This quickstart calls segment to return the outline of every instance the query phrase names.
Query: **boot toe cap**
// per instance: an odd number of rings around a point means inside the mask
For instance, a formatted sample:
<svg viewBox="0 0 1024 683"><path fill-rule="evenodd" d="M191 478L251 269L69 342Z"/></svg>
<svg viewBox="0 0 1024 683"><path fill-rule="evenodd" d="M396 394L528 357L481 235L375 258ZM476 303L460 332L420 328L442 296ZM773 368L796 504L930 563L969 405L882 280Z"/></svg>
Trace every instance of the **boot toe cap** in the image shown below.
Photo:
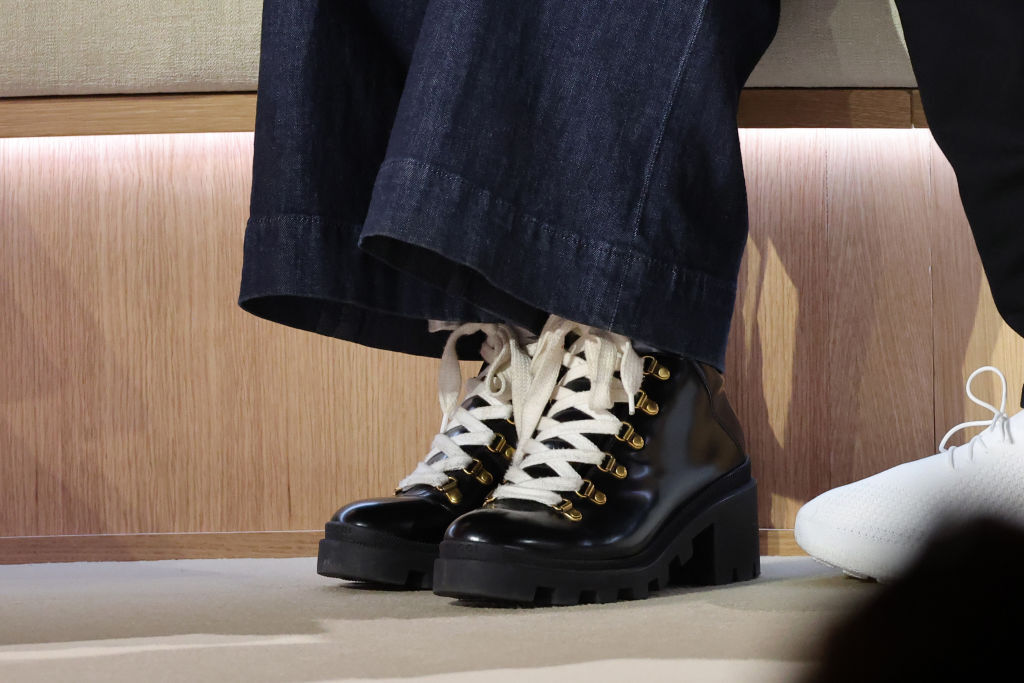
<svg viewBox="0 0 1024 683"><path fill-rule="evenodd" d="M564 546L573 540L559 517L545 506L539 504L528 509L488 508L478 509L461 516L448 527L443 538L446 542L520 548L528 550L553 550Z"/></svg>
<svg viewBox="0 0 1024 683"><path fill-rule="evenodd" d="M326 525L329 538L332 528L357 527L417 542L436 543L440 542L445 529L455 517L453 513L434 502L424 498L397 496L355 501L340 508Z"/></svg>

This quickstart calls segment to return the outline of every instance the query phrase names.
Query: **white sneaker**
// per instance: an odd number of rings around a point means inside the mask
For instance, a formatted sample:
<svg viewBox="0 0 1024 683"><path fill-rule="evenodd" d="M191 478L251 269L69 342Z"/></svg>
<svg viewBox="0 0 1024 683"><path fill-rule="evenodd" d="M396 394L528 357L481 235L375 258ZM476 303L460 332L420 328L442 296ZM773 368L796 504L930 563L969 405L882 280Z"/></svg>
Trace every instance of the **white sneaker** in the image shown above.
<svg viewBox="0 0 1024 683"><path fill-rule="evenodd" d="M1005 377L995 367L985 366L972 373L967 382L967 395L974 402L993 411L992 420L965 422L951 429L941 441L938 454L897 466L870 477L826 492L807 503L798 512L795 525L795 540L808 554L855 577L893 580L916 556L935 530L982 515L1024 524L1024 410L1009 418L1006 413L1007 387ZM986 370L996 373L1002 382L1002 401L999 409L977 398L971 390L972 379ZM988 427L961 446L946 448L946 443L955 432L970 426Z"/></svg>

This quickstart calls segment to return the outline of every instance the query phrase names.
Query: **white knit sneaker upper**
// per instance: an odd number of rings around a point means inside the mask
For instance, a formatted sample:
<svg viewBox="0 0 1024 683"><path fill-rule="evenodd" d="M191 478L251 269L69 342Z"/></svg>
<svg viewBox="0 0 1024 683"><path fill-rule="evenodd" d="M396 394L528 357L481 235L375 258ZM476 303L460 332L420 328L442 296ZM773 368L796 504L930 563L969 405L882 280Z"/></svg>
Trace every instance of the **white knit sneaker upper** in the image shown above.
<svg viewBox="0 0 1024 683"><path fill-rule="evenodd" d="M988 515L1012 522L1024 523L1024 410L1011 418L1006 415L1006 380L998 369L988 366L976 370L967 381L967 393L972 401L994 412L991 421L966 422L950 430L939 445L939 454L903 464L857 482L828 491L803 506L797 514L795 529L796 541L809 555L856 576L888 580L896 577L914 559L932 533L945 526L977 516ZM1002 381L1002 401L999 409L977 398L971 390L972 379L985 370L996 373ZM946 448L950 436L967 426L987 426L962 446Z"/></svg>

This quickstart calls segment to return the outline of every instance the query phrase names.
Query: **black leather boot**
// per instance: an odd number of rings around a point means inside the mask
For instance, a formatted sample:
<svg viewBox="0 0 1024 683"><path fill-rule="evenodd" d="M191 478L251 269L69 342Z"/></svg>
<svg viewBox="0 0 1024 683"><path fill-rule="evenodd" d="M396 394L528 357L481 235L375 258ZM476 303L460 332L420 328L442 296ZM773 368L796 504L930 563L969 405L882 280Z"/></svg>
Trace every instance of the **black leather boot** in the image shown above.
<svg viewBox="0 0 1024 683"><path fill-rule="evenodd" d="M480 506L504 475L518 442L514 425L512 401L528 384L530 360L511 327L494 324L467 324L452 332L442 359L442 407L446 416L440 432L434 439L431 452L400 485L393 496L356 501L340 508L325 526L325 539L320 540L317 573L329 577L419 588L431 588L434 563L444 531L459 516ZM457 338L482 331L487 335L480 352L485 361L479 374L466 382L467 398L457 405L461 376L454 350Z"/></svg>
<svg viewBox="0 0 1024 683"><path fill-rule="evenodd" d="M660 353L639 358L623 337L562 321L560 330L542 332L535 366L543 354L560 356L560 374L533 437L523 442L504 482L482 508L459 517L447 530L435 568L434 592L450 597L561 605L648 597L649 592L671 584L720 584L755 578L760 572L756 490L739 423L725 396L721 375L708 365ZM545 349L547 333L569 348L562 354ZM636 410L628 414L631 395Z"/></svg>

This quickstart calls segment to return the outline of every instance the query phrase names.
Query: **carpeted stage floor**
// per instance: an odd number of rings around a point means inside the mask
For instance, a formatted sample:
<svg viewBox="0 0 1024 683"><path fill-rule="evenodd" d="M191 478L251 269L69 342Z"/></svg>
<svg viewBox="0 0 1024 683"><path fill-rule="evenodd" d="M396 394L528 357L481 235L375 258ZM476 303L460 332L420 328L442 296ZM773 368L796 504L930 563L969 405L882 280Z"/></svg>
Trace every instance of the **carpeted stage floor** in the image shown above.
<svg viewBox="0 0 1024 683"><path fill-rule="evenodd" d="M836 619L878 589L875 584L856 581L805 558L764 558L761 579L718 589L670 589L644 601L562 608L509 608L470 606L425 592L381 591L318 577L314 558L55 564L0 566L0 681L105 681L327 681L332 680L501 681L797 681L816 657L818 641Z"/></svg>

